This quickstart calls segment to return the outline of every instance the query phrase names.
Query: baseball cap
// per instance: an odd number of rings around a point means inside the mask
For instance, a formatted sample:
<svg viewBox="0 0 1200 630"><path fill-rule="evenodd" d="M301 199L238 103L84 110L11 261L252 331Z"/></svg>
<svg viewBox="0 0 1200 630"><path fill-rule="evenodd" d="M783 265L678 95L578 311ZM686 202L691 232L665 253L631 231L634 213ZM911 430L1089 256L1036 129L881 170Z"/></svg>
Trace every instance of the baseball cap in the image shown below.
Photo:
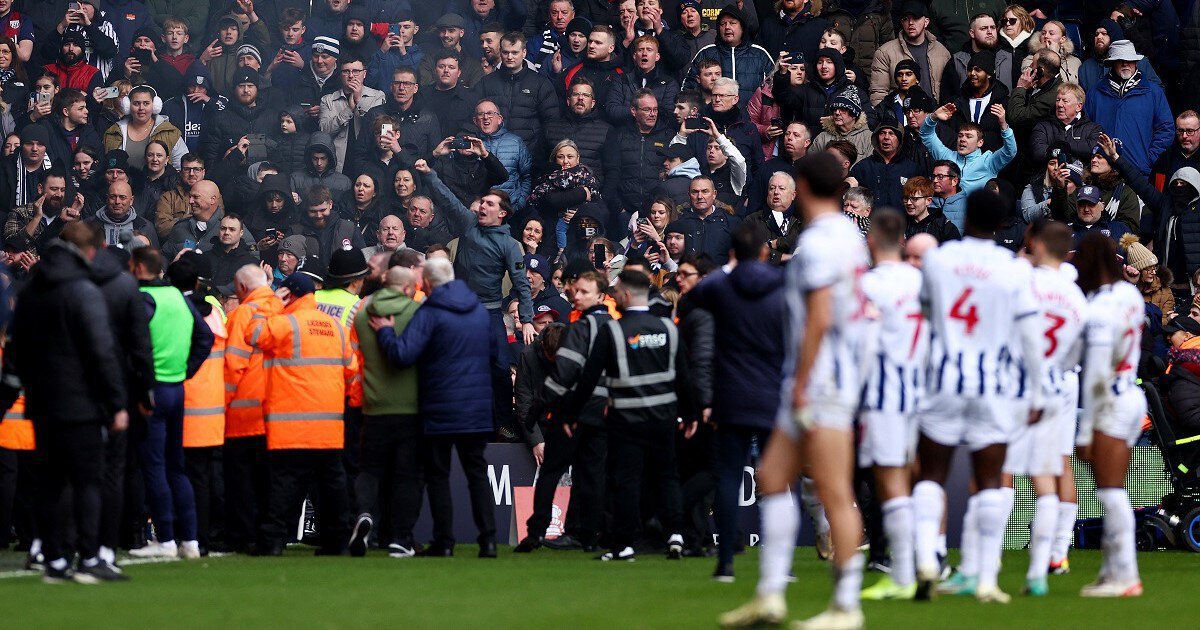
<svg viewBox="0 0 1200 630"><path fill-rule="evenodd" d="M899 14L901 18L907 15L912 15L918 18L928 17L928 7L922 2L915 0L910 0L903 3Z"/></svg>
<svg viewBox="0 0 1200 630"><path fill-rule="evenodd" d="M557 310L545 304L543 304L536 307L535 310L534 317L545 315L550 315L551 318L558 319L561 315Z"/></svg>
<svg viewBox="0 0 1200 630"><path fill-rule="evenodd" d="M295 297L302 297L315 292L315 284L312 278L301 272L297 271L290 275L280 283L280 288L286 288Z"/></svg>
<svg viewBox="0 0 1200 630"><path fill-rule="evenodd" d="M1164 334L1168 335L1181 331L1190 333L1194 335L1200 335L1200 323L1188 316L1182 315L1178 315L1170 320L1163 328Z"/></svg>
<svg viewBox="0 0 1200 630"><path fill-rule="evenodd" d="M675 144L656 151L659 156L665 159L678 159L686 161L695 157L694 153L688 145L684 144Z"/></svg>
<svg viewBox="0 0 1200 630"><path fill-rule="evenodd" d="M1100 203L1101 199L1101 193L1098 187L1091 185L1087 185L1080 189L1076 200L1080 203L1088 203L1093 204Z"/></svg>

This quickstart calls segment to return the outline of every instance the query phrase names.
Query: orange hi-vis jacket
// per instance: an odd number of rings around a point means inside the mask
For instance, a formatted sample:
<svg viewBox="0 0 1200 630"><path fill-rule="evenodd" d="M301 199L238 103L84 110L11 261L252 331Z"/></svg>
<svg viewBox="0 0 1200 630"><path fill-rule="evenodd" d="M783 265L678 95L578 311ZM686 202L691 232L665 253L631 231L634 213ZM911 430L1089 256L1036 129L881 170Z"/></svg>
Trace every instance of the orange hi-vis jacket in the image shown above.
<svg viewBox="0 0 1200 630"><path fill-rule="evenodd" d="M269 285L253 290L229 315L225 325L227 333L224 368L225 414L225 439L265 435L263 404L266 388L266 376L263 366L262 352L255 348L251 336L252 323L278 313L284 308L281 302Z"/></svg>
<svg viewBox="0 0 1200 630"><path fill-rule="evenodd" d="M184 448L195 448L219 446L224 443L225 425L224 361L227 338L227 331L220 311L214 307L204 319L215 337L210 354L195 375L184 383L185 396L184 400L183 443Z"/></svg>
<svg viewBox="0 0 1200 630"><path fill-rule="evenodd" d="M309 294L289 304L278 314L265 319L256 319L250 333L263 355L263 365L267 378L266 395L263 406L268 450L301 449L342 449L344 445L343 412L348 398L350 407L359 407L362 403L362 388L357 358L350 345L346 331L336 319L318 310L315 295Z"/></svg>
<svg viewBox="0 0 1200 630"><path fill-rule="evenodd" d="M25 400L22 393L16 400L12 406L4 415L4 420L0 424L0 448L22 451L35 451L35 436L32 421L25 416Z"/></svg>

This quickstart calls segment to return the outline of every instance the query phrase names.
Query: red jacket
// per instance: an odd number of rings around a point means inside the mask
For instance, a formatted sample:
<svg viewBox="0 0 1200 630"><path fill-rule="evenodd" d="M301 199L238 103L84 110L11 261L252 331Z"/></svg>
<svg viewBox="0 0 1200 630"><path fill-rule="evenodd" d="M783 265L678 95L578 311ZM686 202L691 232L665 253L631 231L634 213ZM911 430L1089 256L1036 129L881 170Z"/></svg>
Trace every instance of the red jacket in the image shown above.
<svg viewBox="0 0 1200 630"><path fill-rule="evenodd" d="M92 81L99 71L95 66L80 61L70 66L64 66L57 62L45 65L43 70L58 76L60 88L74 88L90 95Z"/></svg>

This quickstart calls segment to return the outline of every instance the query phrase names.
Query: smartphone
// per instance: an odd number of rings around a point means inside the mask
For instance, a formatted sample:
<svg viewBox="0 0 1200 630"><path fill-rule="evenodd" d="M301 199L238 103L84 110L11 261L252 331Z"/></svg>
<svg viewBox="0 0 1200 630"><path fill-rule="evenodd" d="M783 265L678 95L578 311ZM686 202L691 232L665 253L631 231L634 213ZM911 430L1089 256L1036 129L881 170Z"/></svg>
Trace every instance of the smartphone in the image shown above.
<svg viewBox="0 0 1200 630"><path fill-rule="evenodd" d="M69 5L69 10L74 11L79 11L81 8L81 3L79 2L70 2Z"/></svg>
<svg viewBox="0 0 1200 630"><path fill-rule="evenodd" d="M637 220L637 224L640 225L649 225L649 219L644 217L642 217Z"/></svg>
<svg viewBox="0 0 1200 630"><path fill-rule="evenodd" d="M151 51L144 49L136 48L131 50L131 54L140 64L148 66L152 63L151 55Z"/></svg>
<svg viewBox="0 0 1200 630"><path fill-rule="evenodd" d="M708 129L708 123L702 117L692 117L685 119L684 124L685 129L695 130Z"/></svg>
<svg viewBox="0 0 1200 630"><path fill-rule="evenodd" d="M606 263L606 247L602 244L596 244L593 248L593 255L595 267L599 270L605 269Z"/></svg>
<svg viewBox="0 0 1200 630"><path fill-rule="evenodd" d="M389 25L388 31L389 35L396 35L396 36L400 35L400 25L394 23Z"/></svg>
<svg viewBox="0 0 1200 630"><path fill-rule="evenodd" d="M264 232L267 238L278 239L281 235L279 230L276 228L266 228Z"/></svg>
<svg viewBox="0 0 1200 630"><path fill-rule="evenodd" d="M386 123L381 126L381 134L385 136L391 134L393 131L393 125L389 123Z"/></svg>
<svg viewBox="0 0 1200 630"><path fill-rule="evenodd" d="M118 97L120 92L118 87L112 86L114 87L108 87L104 89L103 96L104 99L114 99Z"/></svg>
<svg viewBox="0 0 1200 630"><path fill-rule="evenodd" d="M780 128L784 128L784 121L781 119L783 118L775 117L770 120L770 125Z"/></svg>
<svg viewBox="0 0 1200 630"><path fill-rule="evenodd" d="M312 104L310 103L305 102L301 102L300 105L302 108L306 108L306 109L312 106Z"/></svg>
<svg viewBox="0 0 1200 630"><path fill-rule="evenodd" d="M49 103L52 99L52 95L48 92L36 92L36 100L38 104Z"/></svg>
<svg viewBox="0 0 1200 630"><path fill-rule="evenodd" d="M463 150L468 149L472 146L470 142L465 136L456 136L447 146L448 149L455 150Z"/></svg>

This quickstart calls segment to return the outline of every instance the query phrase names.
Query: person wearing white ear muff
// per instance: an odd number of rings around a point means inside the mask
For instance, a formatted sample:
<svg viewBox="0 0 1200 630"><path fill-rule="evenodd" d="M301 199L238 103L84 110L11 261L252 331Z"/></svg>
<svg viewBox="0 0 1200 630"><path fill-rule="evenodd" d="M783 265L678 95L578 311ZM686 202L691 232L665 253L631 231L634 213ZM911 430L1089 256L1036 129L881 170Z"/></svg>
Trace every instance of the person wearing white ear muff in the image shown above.
<svg viewBox="0 0 1200 630"><path fill-rule="evenodd" d="M163 103L152 86L142 85L133 88L122 104L122 109L127 109L128 115L113 125L105 132L103 140L106 150L122 149L129 155L129 164L139 169L143 169L145 149L151 141L162 140L171 150L171 162L178 170L182 158L188 150L180 130L160 115Z"/></svg>

